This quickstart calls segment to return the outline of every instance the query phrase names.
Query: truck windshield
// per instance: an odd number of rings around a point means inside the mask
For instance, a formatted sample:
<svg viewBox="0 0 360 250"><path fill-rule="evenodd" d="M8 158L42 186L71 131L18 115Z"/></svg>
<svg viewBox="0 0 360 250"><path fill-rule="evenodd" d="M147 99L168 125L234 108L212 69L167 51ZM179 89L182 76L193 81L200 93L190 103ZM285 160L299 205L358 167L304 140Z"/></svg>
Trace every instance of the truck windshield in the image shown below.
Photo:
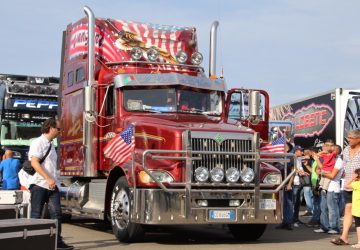
<svg viewBox="0 0 360 250"><path fill-rule="evenodd" d="M37 137L41 135L41 124L25 122L7 121L9 122L3 122L1 126L1 144L4 145L30 145L30 140Z"/></svg>
<svg viewBox="0 0 360 250"><path fill-rule="evenodd" d="M127 89L123 90L123 105L127 111L153 112L160 113L172 112L183 113L190 113L212 115L220 115L222 111L221 92L208 90L209 91L197 91L188 89L166 88L168 89L160 88L156 89L152 88L153 89Z"/></svg>

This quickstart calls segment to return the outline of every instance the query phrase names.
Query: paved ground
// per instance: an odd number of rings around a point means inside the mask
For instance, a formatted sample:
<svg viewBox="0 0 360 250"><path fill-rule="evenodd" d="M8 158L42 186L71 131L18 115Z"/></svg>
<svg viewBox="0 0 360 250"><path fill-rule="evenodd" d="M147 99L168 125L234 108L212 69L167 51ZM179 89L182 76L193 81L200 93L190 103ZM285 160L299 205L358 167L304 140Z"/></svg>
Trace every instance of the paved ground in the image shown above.
<svg viewBox="0 0 360 250"><path fill-rule="evenodd" d="M292 231L275 229L275 225L269 226L261 239L255 242L247 243L237 242L223 226L188 226L166 227L159 229L152 229L152 232L146 235L144 239L140 242L129 244L118 243L111 231L111 228L105 223L94 220L75 219L70 223L63 224L63 234L65 241L73 245L78 249L101 249L105 250L120 249L162 250L175 249L184 249L189 250L194 249L199 250L220 249L218 250L248 249L257 250L255 249L279 250L292 249L290 250L302 249L316 250L321 249L351 249L350 246L335 246L329 242L332 237L330 235L321 233L314 233L312 229L302 225ZM351 244L356 242L356 235L355 230L352 230L350 240Z"/></svg>

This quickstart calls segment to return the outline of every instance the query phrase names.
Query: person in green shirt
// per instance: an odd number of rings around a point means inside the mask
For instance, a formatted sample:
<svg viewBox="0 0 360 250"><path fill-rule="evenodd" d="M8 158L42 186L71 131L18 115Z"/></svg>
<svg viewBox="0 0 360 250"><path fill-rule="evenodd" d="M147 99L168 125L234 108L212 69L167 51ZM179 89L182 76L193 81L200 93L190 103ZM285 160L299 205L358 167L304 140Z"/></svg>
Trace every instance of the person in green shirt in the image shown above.
<svg viewBox="0 0 360 250"><path fill-rule="evenodd" d="M313 193L313 214L311 219L307 224L308 226L313 227L318 227L320 224L320 217L321 213L320 206L320 196L318 192L318 188L319 178L318 173L319 175L319 170L317 167L317 163L314 159L313 156L318 153L316 152L318 151L316 147L312 147L308 149L309 151L311 164L311 182Z"/></svg>

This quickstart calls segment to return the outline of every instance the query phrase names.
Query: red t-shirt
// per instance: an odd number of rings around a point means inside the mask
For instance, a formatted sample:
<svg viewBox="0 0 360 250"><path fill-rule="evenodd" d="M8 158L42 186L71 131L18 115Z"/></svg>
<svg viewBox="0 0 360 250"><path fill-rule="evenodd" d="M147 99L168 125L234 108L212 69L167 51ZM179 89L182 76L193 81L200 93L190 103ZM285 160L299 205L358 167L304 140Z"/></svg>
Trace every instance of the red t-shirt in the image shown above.
<svg viewBox="0 0 360 250"><path fill-rule="evenodd" d="M322 168L321 169L325 171L332 171L335 165L336 153L337 152L330 152L332 153L322 154L320 156L323 160L322 164Z"/></svg>

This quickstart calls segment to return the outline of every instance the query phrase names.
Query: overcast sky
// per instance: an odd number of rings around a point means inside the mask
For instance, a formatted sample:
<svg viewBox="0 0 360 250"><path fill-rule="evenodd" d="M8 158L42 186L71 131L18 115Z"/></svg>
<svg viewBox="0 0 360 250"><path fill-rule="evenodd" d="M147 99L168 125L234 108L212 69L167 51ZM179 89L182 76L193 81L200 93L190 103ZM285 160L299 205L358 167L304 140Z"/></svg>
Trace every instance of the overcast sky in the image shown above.
<svg viewBox="0 0 360 250"><path fill-rule="evenodd" d="M220 20L217 62L217 74L221 65L224 67L224 75L229 88L239 87L264 89L269 92L272 105L277 105L304 97L336 88L360 88L360 0L211 0L184 0L180 1L162 0L101 0L95 1L57 0L13 0L0 2L0 20L1 26L0 45L0 73L26 74L44 76L59 76L62 32L70 22L74 22L84 16L83 6L88 5L96 16L145 22L185 26L195 26L198 32L199 50L205 56L203 67L208 71L209 34L211 23L215 20Z"/></svg>

